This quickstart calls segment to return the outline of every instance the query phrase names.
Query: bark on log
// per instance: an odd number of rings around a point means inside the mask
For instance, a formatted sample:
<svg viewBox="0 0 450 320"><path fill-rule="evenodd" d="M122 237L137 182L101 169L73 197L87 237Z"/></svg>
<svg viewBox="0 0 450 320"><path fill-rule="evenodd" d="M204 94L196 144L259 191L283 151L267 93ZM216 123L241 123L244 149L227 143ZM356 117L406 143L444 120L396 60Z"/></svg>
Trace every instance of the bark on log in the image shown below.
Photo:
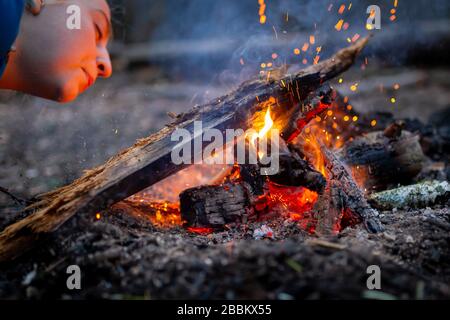
<svg viewBox="0 0 450 320"><path fill-rule="evenodd" d="M314 214L314 219L316 223L315 228L315 233L320 236L324 236L334 234L340 231L339 228L340 224L346 204L347 198L340 182L336 180L330 180L327 185L323 193L319 197L312 210L311 210Z"/></svg>
<svg viewBox="0 0 450 320"><path fill-rule="evenodd" d="M417 174L421 171L425 157L422 151L418 136L406 131L401 131L396 125L388 127L384 132L374 132L357 138L352 141L346 143L342 151L342 157L344 162L350 166L354 177L358 184L369 191L383 190L391 185L404 184L410 183Z"/></svg>
<svg viewBox="0 0 450 320"><path fill-rule="evenodd" d="M193 228L204 228L223 229L226 224L233 223L246 223L251 215L251 208L249 195L247 190L243 184L236 184L228 183L223 185L213 186L204 186L188 189L184 191L180 194L180 205L181 217L185 222L185 226Z"/></svg>
<svg viewBox="0 0 450 320"><path fill-rule="evenodd" d="M321 173L317 171L305 160L301 159L299 155L295 152L280 154L279 161L280 170L276 175L268 176L268 179L272 182L286 186L290 186L305 187L316 192L321 193L325 187L326 183L326 179Z"/></svg>
<svg viewBox="0 0 450 320"><path fill-rule="evenodd" d="M282 79L256 80L245 82L235 91L179 116L177 120L151 136L140 140L132 147L121 152L102 165L85 173L82 177L71 184L43 195L28 210L34 211L30 216L6 228L0 235L0 262L8 261L16 258L37 244L39 239L56 230L69 219L78 213L93 213L106 208L117 202L126 198L186 167L186 165L174 165L171 160L171 153L177 142L171 140L171 134L177 128L184 128L193 133L194 121L203 121L203 130L214 128L221 130L242 128L246 129L252 126L253 116L263 111L260 101L267 101L271 96L277 100L277 108L272 109L275 121L282 129L288 124L277 122L296 114L300 125L302 120L312 118L319 110L305 108L304 101L309 93L315 90L326 81L347 70L354 62L355 58L368 42L368 37L338 52L329 59L300 71L296 74L286 76ZM304 117L298 117L298 108L303 108Z"/></svg>
<svg viewBox="0 0 450 320"><path fill-rule="evenodd" d="M368 231L374 233L382 232L384 229L378 218L378 212L369 205L363 193L354 180L351 174L342 161L338 158L336 154L320 143L319 143L321 151L324 156L326 170L328 175L327 178L330 180L338 181L340 186L341 191L345 194L344 207L360 217Z"/></svg>

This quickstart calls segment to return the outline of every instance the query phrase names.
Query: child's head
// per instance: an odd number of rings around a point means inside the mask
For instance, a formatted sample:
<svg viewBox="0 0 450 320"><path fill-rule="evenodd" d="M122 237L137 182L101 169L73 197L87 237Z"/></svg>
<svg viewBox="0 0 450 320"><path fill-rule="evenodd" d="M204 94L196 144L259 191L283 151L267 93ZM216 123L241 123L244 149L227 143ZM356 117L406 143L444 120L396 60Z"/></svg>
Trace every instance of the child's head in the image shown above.
<svg viewBox="0 0 450 320"><path fill-rule="evenodd" d="M93 84L98 77L110 77L112 70L109 54L106 47L110 36L110 10L105 0L47 0L45 7L37 17L26 12L23 16L19 34L15 43L16 51L11 54L9 62L0 83L0 87L8 88L49 99L64 102L71 101ZM80 30L67 28L67 21L72 14L66 10L71 5L77 5L81 10L81 26Z"/></svg>

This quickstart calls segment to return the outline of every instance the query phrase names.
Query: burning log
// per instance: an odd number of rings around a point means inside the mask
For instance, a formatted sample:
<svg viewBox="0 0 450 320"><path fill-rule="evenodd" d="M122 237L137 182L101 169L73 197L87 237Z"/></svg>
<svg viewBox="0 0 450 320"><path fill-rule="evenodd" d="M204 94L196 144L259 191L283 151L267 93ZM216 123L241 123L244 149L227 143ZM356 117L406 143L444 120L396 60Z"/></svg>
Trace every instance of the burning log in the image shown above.
<svg viewBox="0 0 450 320"><path fill-rule="evenodd" d="M188 228L203 228L222 229L226 224L241 223L256 220L263 214L263 210L258 210L258 206L266 207L263 195L267 195L269 190L268 183L274 183L285 186L302 186L314 191L321 192L325 187L326 181L322 174L311 167L307 161L302 159L294 148L289 149L281 142L281 149L283 150L279 156L280 162L280 170L276 175L265 176L261 174L261 167L257 165L235 165L222 184L204 186L187 189L180 194L180 206L182 219Z"/></svg>
<svg viewBox="0 0 450 320"><path fill-rule="evenodd" d="M250 199L248 191L243 184L238 184L226 183L226 184L215 186L204 186L188 189L180 194L180 206L182 219L185 221L185 225L191 228L205 228L222 229L226 224L237 223L245 223L251 215Z"/></svg>
<svg viewBox="0 0 450 320"><path fill-rule="evenodd" d="M363 222L368 231L374 233L382 232L384 230L378 218L378 212L370 206L361 190L358 186L342 161L338 158L336 154L320 143L319 143L322 154L323 152L327 174L327 178L332 181L337 181L339 185L338 184L339 193L333 192L332 194L344 199L344 207L351 211L352 213L357 215ZM332 200L339 204L341 200ZM332 184L329 188L333 188Z"/></svg>
<svg viewBox="0 0 450 320"><path fill-rule="evenodd" d="M345 209L347 199L346 195L342 190L342 186L340 182L335 180L330 180L327 184L326 188L317 201L311 211L313 218L310 222L316 225L306 226L307 229L314 229L316 234L321 235L327 235L338 232L342 216Z"/></svg>
<svg viewBox="0 0 450 320"><path fill-rule="evenodd" d="M323 110L323 105L306 107L305 102L308 95L329 80L350 68L358 54L368 42L368 37L336 53L332 58L280 79L256 80L245 82L235 91L179 116L175 121L156 133L144 139L139 140L134 146L121 152L102 165L85 173L82 177L71 184L38 197L36 202L26 210L34 212L26 218L6 228L0 235L0 262L8 261L18 257L38 243L40 239L53 232L77 213L95 213L146 188L188 166L186 165L175 165L171 160L171 154L177 142L171 140L171 134L178 128L186 129L194 136L194 121L202 121L203 125L202 134L206 130L215 128L223 132L227 129L247 129L251 127L253 117L259 112L263 111L259 102L274 97L278 107L273 110L275 118L283 120L278 122L281 129L292 128L291 121L297 121L296 131L291 129L283 137L295 136L302 129L302 125ZM193 158L199 155L192 153ZM193 143L194 137L188 143Z"/></svg>
<svg viewBox="0 0 450 320"><path fill-rule="evenodd" d="M384 132L373 132L356 138L352 141L347 142L342 152L343 161L351 167L353 175L358 184L370 191L386 189L389 185L401 183L409 183L421 170L423 166L424 157L418 136L403 130L401 122L396 122L385 129Z"/></svg>
<svg viewBox="0 0 450 320"><path fill-rule="evenodd" d="M310 165L309 162L300 157L301 151L292 146L289 147L292 152L280 154L279 160L280 162L280 169L278 174L267 177L272 182L286 186L290 186L305 187L312 191L320 193L323 191L326 185L326 180L324 176Z"/></svg>

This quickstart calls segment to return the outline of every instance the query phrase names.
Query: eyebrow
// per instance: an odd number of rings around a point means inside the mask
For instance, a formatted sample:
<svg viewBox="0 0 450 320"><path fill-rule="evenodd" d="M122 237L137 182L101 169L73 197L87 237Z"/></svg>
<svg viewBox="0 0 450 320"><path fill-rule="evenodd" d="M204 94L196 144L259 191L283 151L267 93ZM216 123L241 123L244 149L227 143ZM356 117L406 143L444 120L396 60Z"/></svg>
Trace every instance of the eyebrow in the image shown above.
<svg viewBox="0 0 450 320"><path fill-rule="evenodd" d="M113 30L111 21L103 10L99 9L97 9L94 11L101 13L104 18L107 22L107 25L106 36L112 36L112 30Z"/></svg>

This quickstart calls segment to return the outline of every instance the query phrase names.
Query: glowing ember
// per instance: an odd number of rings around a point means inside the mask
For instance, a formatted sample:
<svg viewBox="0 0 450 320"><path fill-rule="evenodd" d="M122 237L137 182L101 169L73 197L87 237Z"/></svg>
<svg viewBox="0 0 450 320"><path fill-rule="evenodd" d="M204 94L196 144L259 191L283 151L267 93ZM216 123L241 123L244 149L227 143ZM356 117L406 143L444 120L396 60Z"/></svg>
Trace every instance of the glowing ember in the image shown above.
<svg viewBox="0 0 450 320"><path fill-rule="evenodd" d="M189 232L201 235L205 235L209 234L213 232L213 230L212 228L198 227L188 227L187 230Z"/></svg>
<svg viewBox="0 0 450 320"><path fill-rule="evenodd" d="M165 228L177 226L181 226L182 224L181 213L180 215L179 205L174 203L163 202L159 203L152 203L149 205L152 210L155 214L149 214L148 216L153 225L158 227Z"/></svg>
<svg viewBox="0 0 450 320"><path fill-rule="evenodd" d="M281 186L273 183L269 183L269 206L275 210L280 209L285 214L287 214L288 218L295 221L298 221L303 218L305 212L311 209L318 198L318 194L305 188L299 187L291 187Z"/></svg>

